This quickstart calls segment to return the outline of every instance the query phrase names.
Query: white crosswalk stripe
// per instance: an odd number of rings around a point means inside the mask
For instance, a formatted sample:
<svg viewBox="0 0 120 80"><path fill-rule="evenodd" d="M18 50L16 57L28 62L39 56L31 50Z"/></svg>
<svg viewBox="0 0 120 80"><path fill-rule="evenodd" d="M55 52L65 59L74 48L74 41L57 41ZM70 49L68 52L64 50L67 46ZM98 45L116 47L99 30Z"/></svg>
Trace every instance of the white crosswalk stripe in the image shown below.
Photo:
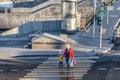
<svg viewBox="0 0 120 80"><path fill-rule="evenodd" d="M37 66L35 69L31 70L31 71L29 74L28 72L26 76L23 77L25 78L20 78L20 80L47 80L49 77L50 79L55 78L52 80L59 80L59 78L63 78L63 79L68 77L71 78L75 78L82 79L84 75L88 74L87 73L91 68L93 64L94 62L95 64L95 59L99 59L99 57L93 56L89 57L75 57L77 64L73 66L75 67L66 68L66 66L67 66L65 62L64 61L64 65L63 68L58 68L58 63L59 65L58 58L59 57L51 57L47 59L49 60L46 60Z"/></svg>

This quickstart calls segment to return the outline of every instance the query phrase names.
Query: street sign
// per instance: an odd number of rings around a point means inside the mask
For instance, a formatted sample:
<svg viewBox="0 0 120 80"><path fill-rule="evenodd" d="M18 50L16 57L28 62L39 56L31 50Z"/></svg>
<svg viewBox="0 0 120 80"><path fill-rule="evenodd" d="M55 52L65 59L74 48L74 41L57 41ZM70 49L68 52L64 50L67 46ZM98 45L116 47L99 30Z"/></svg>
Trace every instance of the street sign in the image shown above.
<svg viewBox="0 0 120 80"><path fill-rule="evenodd" d="M101 10L104 11L106 8L106 6L101 6Z"/></svg>
<svg viewBox="0 0 120 80"><path fill-rule="evenodd" d="M108 6L108 8L107 6L108 10L114 10L114 6Z"/></svg>
<svg viewBox="0 0 120 80"><path fill-rule="evenodd" d="M4 2L0 2L0 7L12 8L13 6L13 2L9 1L2 1Z"/></svg>
<svg viewBox="0 0 120 80"><path fill-rule="evenodd" d="M120 10L120 7L119 7L115 10Z"/></svg>
<svg viewBox="0 0 120 80"><path fill-rule="evenodd" d="M102 0L101 2L106 2L106 0Z"/></svg>
<svg viewBox="0 0 120 80"><path fill-rule="evenodd" d="M101 11L100 14L101 17L104 17L105 15L105 11Z"/></svg>

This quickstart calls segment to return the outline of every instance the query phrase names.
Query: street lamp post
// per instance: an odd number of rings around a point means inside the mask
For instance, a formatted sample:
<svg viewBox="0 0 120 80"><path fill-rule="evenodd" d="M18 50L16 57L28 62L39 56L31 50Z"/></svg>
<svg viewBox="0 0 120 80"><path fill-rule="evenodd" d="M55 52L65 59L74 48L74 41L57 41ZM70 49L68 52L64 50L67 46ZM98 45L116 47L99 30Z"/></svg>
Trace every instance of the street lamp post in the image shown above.
<svg viewBox="0 0 120 80"><path fill-rule="evenodd" d="M93 38L95 38L95 32L96 20L96 0L94 0L94 19L93 32Z"/></svg>
<svg viewBox="0 0 120 80"><path fill-rule="evenodd" d="M108 28L109 20L109 4L107 7L107 26Z"/></svg>
<svg viewBox="0 0 120 80"><path fill-rule="evenodd" d="M102 21L103 19L101 17L101 21L100 32L100 43L99 47L102 48L102 29L103 31L102 26Z"/></svg>

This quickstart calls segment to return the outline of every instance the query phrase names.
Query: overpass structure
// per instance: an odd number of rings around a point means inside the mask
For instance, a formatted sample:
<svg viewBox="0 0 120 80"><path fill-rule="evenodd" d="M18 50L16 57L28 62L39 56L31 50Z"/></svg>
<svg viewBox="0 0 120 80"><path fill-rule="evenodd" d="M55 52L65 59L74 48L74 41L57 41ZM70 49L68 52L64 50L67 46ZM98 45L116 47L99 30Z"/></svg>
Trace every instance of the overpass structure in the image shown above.
<svg viewBox="0 0 120 80"><path fill-rule="evenodd" d="M14 37L18 36L22 36L23 34L23 36L31 34L37 32L42 32L59 31L63 30L61 28L62 25L61 24L62 20L61 22L62 17L61 10L62 12L61 7L61 0L46 0L46 1L38 5L31 7L21 8L23 7L18 7L14 8L16 7L10 9L10 13L1 13L0 16L1 14L0 23L0 29L14 29L14 33L16 32L15 36ZM77 2L78 7L82 7L80 6L85 5L86 9L82 9L78 8L76 24L77 28L77 30L80 30L86 28L87 25L87 28L89 24L88 24L91 19L92 19L93 13L93 9L91 8L89 8L88 3L85 2L87 1L81 1L81 0ZM9 31L6 32L2 34L6 35L11 35L12 33L13 30ZM89 15L87 14L90 13ZM9 34L10 32L11 34Z"/></svg>

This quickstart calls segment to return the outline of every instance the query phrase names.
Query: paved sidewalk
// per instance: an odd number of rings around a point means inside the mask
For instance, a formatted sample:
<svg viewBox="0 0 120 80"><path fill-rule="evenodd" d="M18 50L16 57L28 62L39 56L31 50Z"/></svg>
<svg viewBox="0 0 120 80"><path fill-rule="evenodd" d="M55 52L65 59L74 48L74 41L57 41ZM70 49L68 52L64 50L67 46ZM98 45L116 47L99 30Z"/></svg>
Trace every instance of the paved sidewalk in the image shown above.
<svg viewBox="0 0 120 80"><path fill-rule="evenodd" d="M99 34L100 36L99 29L101 27L96 26L95 29L95 38L93 38L93 25L92 25L84 32L80 31L82 32L78 32L75 34L68 35L69 40L68 38L68 40L75 51L78 51L86 53L89 52L94 53L95 50L97 54L98 53L106 53L115 45L111 44L110 45L110 40L109 40L113 31L116 22L119 17L120 14L118 13L115 14L116 10L114 11L115 10L111 11L110 12L110 22L114 22L113 23L108 24L112 26L107 27L109 26L105 26L106 24L105 25L106 21L106 17L104 18L103 29L103 37L102 44L102 48L99 48ZM4 47L0 47L0 58L6 58L11 56L24 55L29 55L27 54L31 55L42 54L40 53L42 52L33 50L18 48ZM118 18L116 18L112 17L113 13L114 15L118 15ZM54 33L55 34L53 35L58 34L58 35L62 33L57 34L59 33ZM117 9L117 7L114 8ZM114 18L114 21L113 20ZM112 24L114 25L111 25Z"/></svg>
<svg viewBox="0 0 120 80"><path fill-rule="evenodd" d="M105 53L111 49L114 45L109 43L111 38L113 34L115 29L116 29L117 25L116 26L118 19L119 21L120 15L120 2L119 0L112 6L114 6L114 10L110 10L109 13L109 22L107 25L107 15L103 18L103 22L102 27L103 31L102 29L102 39L103 37L102 44L102 48L99 48L99 44L100 30L100 26L95 25L95 36L93 39L93 25L90 26L89 29L88 29L84 32L79 32L75 35L69 35L69 37L73 39L73 41L77 43L82 47L84 47L84 50L90 49L94 49L92 50L96 49L98 52L102 52Z"/></svg>
<svg viewBox="0 0 120 80"><path fill-rule="evenodd" d="M81 55L85 53L88 53L85 55L94 55L95 53L96 50L96 53L105 53L110 50L113 46L113 44L108 43L110 42L109 40L105 40L105 38L102 42L102 48L99 48L99 38L97 37L96 36L93 40L92 35L92 27L89 28L89 29L84 32L79 32L75 34L69 35L68 36L69 39L68 40L70 43L72 47L76 52L77 50L77 53L81 53ZM15 47L0 47L0 58L2 59L6 58L10 58L14 56L27 55L35 55L46 54L50 53L48 54L57 54L60 52L57 50L53 50L53 52L49 50L50 51L46 51L34 50L28 49L18 48L17 45L15 49ZM100 33L99 32L97 33L96 34L96 35ZM98 29L97 27L96 29Z"/></svg>
<svg viewBox="0 0 120 80"><path fill-rule="evenodd" d="M109 40L111 36L111 34L112 33L108 32L106 32L106 29L103 29L103 31L102 38L103 36L102 41L102 48L99 47L100 43L99 34L100 36L99 28L97 25L95 28L95 36L93 39L93 25L92 25L84 32L78 32L74 35L70 35L67 37L72 38L68 40L71 44L71 42L80 46L78 47L82 49L78 49L84 51L95 50L96 50L97 53L107 53L110 49L111 51L111 48L115 45L109 42L111 41ZM107 28L109 32L110 29L111 32L113 30L111 30L112 26L111 27L111 28Z"/></svg>
<svg viewBox="0 0 120 80"><path fill-rule="evenodd" d="M107 40L103 40L102 43L102 48L99 48L99 39L83 38L79 38L81 39L74 40L79 42L71 44L74 49L74 50L79 51L89 52L90 51L94 51L94 50L98 53L107 53L110 49L111 51L111 48L115 45L113 44L109 44L111 43ZM72 44L74 44L78 45L76 46Z"/></svg>

